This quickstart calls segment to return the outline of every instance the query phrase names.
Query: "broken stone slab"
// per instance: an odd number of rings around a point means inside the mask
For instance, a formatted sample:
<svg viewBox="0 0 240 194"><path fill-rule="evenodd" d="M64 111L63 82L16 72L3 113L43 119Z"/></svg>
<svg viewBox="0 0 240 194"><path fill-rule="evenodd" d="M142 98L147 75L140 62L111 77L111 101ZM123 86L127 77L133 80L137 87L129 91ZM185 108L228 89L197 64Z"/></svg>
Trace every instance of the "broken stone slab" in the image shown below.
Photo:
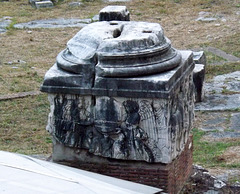
<svg viewBox="0 0 240 194"><path fill-rule="evenodd" d="M6 28L10 25L12 21L11 22L11 17L6 17L8 16L1 18L0 19L0 33L3 33L7 31L7 29Z"/></svg>
<svg viewBox="0 0 240 194"><path fill-rule="evenodd" d="M224 131L225 128L224 127L225 123L226 125L227 119L227 118L222 117L216 117L218 116L221 116L217 113L212 113L216 115L216 116L215 118L213 118L206 120L201 124L203 125L199 127L201 130L206 131L216 131L214 130L220 131Z"/></svg>
<svg viewBox="0 0 240 194"><path fill-rule="evenodd" d="M73 27L77 27L81 28L92 22L92 20L90 19L81 19L73 18L69 19L59 18L57 19L39 20L32 21L25 23L23 23L15 24L14 27L20 29L27 28L31 29L38 28L60 28Z"/></svg>
<svg viewBox="0 0 240 194"><path fill-rule="evenodd" d="M237 57L227 53L219 49L212 47L208 47L206 48L205 49L205 50L214 54L225 59L230 62L236 62L240 61L240 58Z"/></svg>
<svg viewBox="0 0 240 194"><path fill-rule="evenodd" d="M99 15L95 15L94 17L93 15L92 21L95 22L99 21Z"/></svg>
<svg viewBox="0 0 240 194"><path fill-rule="evenodd" d="M206 95L213 95L218 93L220 94L227 93L231 94L232 93L240 93L240 71L236 71L228 74L219 75L213 78L214 79L210 82L205 83L204 87L205 89Z"/></svg>
<svg viewBox="0 0 240 194"><path fill-rule="evenodd" d="M234 169L228 169L226 170L225 170L221 173L217 175L215 175L217 178L225 182L227 182L231 179L229 178L240 177L240 170Z"/></svg>
<svg viewBox="0 0 240 194"><path fill-rule="evenodd" d="M227 95L217 94L211 95L206 95L203 102L195 104L195 110L198 111L218 111L231 110L235 110L240 108L240 94Z"/></svg>
<svg viewBox="0 0 240 194"><path fill-rule="evenodd" d="M127 6L108 6L106 7L101 10L100 9L99 16L99 21L111 21L115 20L120 21L130 21L130 16L129 12L126 7Z"/></svg>
<svg viewBox="0 0 240 194"><path fill-rule="evenodd" d="M49 0L44 0L46 1L39 1L35 2L35 6L37 9L44 8L52 8L54 6L53 2Z"/></svg>
<svg viewBox="0 0 240 194"><path fill-rule="evenodd" d="M203 52L205 51L193 51L193 59L196 65L197 64L204 64L202 65L206 66L207 62L205 53Z"/></svg>
<svg viewBox="0 0 240 194"><path fill-rule="evenodd" d="M233 113L231 116L231 121L230 119L231 124L230 129L237 131L240 131L240 113Z"/></svg>
<svg viewBox="0 0 240 194"><path fill-rule="evenodd" d="M41 94L41 92L39 91L31 91L27 92L23 92L7 95L0 95L0 101L3 100L7 100L19 98L23 98L29 96L33 96Z"/></svg>
<svg viewBox="0 0 240 194"><path fill-rule="evenodd" d="M69 7L79 7L83 5L83 3L81 2L71 2L67 5L69 5Z"/></svg>
<svg viewBox="0 0 240 194"><path fill-rule="evenodd" d="M240 138L240 133L238 132L233 132L228 131L224 132L212 132L204 136L204 137L208 138L220 140L222 139L233 138Z"/></svg>
<svg viewBox="0 0 240 194"><path fill-rule="evenodd" d="M0 28L0 34L3 33L5 33L7 30L3 28Z"/></svg>
<svg viewBox="0 0 240 194"><path fill-rule="evenodd" d="M193 78L195 89L195 102L201 102L203 100L204 96L204 91L203 87L205 78L206 60L206 57L203 51L198 51L200 52L193 52L193 59L195 63L195 67L193 73Z"/></svg>
<svg viewBox="0 0 240 194"><path fill-rule="evenodd" d="M205 76L205 65L201 64L195 64L195 67L193 73L193 80L195 88L195 102L201 102L203 100L204 96L204 92L203 87Z"/></svg>
<svg viewBox="0 0 240 194"><path fill-rule="evenodd" d="M196 19L196 21L207 22L213 22L217 20L217 18L209 17L200 17Z"/></svg>
<svg viewBox="0 0 240 194"><path fill-rule="evenodd" d="M52 8L54 5L52 1L50 0L29 0L29 4L31 4L31 6L38 9L43 8Z"/></svg>

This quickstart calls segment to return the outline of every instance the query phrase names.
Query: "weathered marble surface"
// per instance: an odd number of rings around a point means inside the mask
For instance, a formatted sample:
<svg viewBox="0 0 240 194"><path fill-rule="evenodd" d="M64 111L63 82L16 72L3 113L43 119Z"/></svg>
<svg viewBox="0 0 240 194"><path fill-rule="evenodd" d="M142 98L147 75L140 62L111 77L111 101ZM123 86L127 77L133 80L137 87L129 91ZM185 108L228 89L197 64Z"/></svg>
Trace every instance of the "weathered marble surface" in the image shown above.
<svg viewBox="0 0 240 194"><path fill-rule="evenodd" d="M188 76L184 81L182 85L176 92L174 97L170 100L153 98L136 98L110 97L104 96L95 98L90 96L68 95L61 94L49 95L49 99L51 104L51 112L49 116L49 123L47 128L56 139L63 144L70 147L87 149L92 154L110 158L133 160L143 160L149 162L159 162L168 163L181 152L188 138L194 117L193 112L194 105L193 93L192 76Z"/></svg>
<svg viewBox="0 0 240 194"><path fill-rule="evenodd" d="M58 55L56 63L46 74L41 90L49 93L49 99L51 107L47 129L54 137L54 146L61 144L74 150L80 150L76 154L76 158L84 152L87 155L93 155L101 157L122 160L135 160L139 161L169 163L179 155L187 142L192 125L194 113L194 98L193 75L194 65L192 51L178 51L171 47L170 41L166 38L160 25L155 23L114 21L112 22L99 22L91 24L84 28L68 42L67 48ZM59 152L63 153L66 160L68 159L68 153L61 148ZM58 160L58 153L53 153L55 160ZM63 158L62 154L59 158Z"/></svg>
<svg viewBox="0 0 240 194"><path fill-rule="evenodd" d="M49 115L49 121L47 129L57 141L68 147L87 150L89 153L103 157L128 160L140 160L150 162L156 162L169 163L181 152L188 138L192 125L194 114L194 98L193 91L192 73L189 73L176 81L177 87L165 98L134 98L107 96L68 94L49 94L49 99L51 106L51 111ZM169 79L176 74L178 68L169 73ZM129 95L135 96L134 91L128 90Z"/></svg>
<svg viewBox="0 0 240 194"><path fill-rule="evenodd" d="M108 6L106 7L101 10L100 9L99 17L99 21L111 21L115 20L120 21L130 21L130 16L129 12L126 7L127 6Z"/></svg>
<svg viewBox="0 0 240 194"><path fill-rule="evenodd" d="M200 102L204 100L204 89L205 75L205 71L207 63L205 53L202 51L198 51L200 52L193 52L193 59L195 63L195 67L193 73L193 80L195 88L195 102Z"/></svg>
<svg viewBox="0 0 240 194"><path fill-rule="evenodd" d="M115 21L107 22L103 21L94 23L87 26L78 32L67 44L67 48L58 55L56 65L50 69L47 73L42 87L42 91L51 92L72 93L77 90L91 95L93 90L89 91L89 85L95 85L94 80L95 76L102 77L111 77L115 78L130 77L136 78L145 75L151 75L168 71L176 67L180 64L182 55L178 51L171 47L171 43L164 35L162 27L158 24L154 23L138 22L129 22ZM76 82L71 80L71 75L74 80L77 74L83 82ZM66 72L66 79L63 84L64 72ZM56 76L56 72L63 72L60 76ZM179 69L179 73L184 70ZM187 60L193 60L191 58Z"/></svg>

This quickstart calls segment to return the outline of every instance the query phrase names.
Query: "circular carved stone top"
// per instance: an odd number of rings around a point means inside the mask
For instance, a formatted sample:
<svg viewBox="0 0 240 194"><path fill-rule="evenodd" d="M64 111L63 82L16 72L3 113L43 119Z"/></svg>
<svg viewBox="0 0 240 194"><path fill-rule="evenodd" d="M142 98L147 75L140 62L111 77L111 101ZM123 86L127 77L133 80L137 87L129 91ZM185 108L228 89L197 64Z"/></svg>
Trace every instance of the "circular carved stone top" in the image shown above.
<svg viewBox="0 0 240 194"><path fill-rule="evenodd" d="M179 65L181 59L181 55L178 51L171 47L171 42L165 37L161 26L157 23L118 21L113 21L109 22L103 21L105 22L96 22L85 27L74 36L67 44L67 48L58 55L57 62L58 67L70 72L81 73L82 69L88 66L94 66L96 75L103 77L131 77L154 74L172 69Z"/></svg>

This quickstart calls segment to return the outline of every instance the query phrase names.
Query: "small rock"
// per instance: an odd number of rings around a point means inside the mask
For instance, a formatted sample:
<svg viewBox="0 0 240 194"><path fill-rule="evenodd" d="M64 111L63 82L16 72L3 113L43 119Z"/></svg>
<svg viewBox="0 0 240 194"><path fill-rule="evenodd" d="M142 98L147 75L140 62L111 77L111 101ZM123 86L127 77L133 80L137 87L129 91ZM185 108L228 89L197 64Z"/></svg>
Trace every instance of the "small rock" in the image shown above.
<svg viewBox="0 0 240 194"><path fill-rule="evenodd" d="M227 20L224 18L221 19L222 22L226 22Z"/></svg>
<svg viewBox="0 0 240 194"><path fill-rule="evenodd" d="M13 18L9 16L6 16L2 18L5 20L11 20Z"/></svg>
<svg viewBox="0 0 240 194"><path fill-rule="evenodd" d="M22 60L13 60L15 61L10 61L7 63L8 65L19 64L26 64L26 62Z"/></svg>
<svg viewBox="0 0 240 194"><path fill-rule="evenodd" d="M196 30L188 30L188 33L194 32Z"/></svg>
<svg viewBox="0 0 240 194"><path fill-rule="evenodd" d="M214 25L216 26L217 27L218 27L222 25L218 23Z"/></svg>
<svg viewBox="0 0 240 194"><path fill-rule="evenodd" d="M99 15L95 15L94 17L93 15L92 21L94 22L99 21Z"/></svg>
<svg viewBox="0 0 240 194"><path fill-rule="evenodd" d="M222 188L227 185L222 181L218 179L217 179L215 180L214 181L214 187L218 189Z"/></svg>
<svg viewBox="0 0 240 194"><path fill-rule="evenodd" d="M201 17L209 16L210 14L210 12L201 11L201 13L200 11L198 15Z"/></svg>
<svg viewBox="0 0 240 194"><path fill-rule="evenodd" d="M200 17L196 19L196 21L207 22L213 22L217 20L217 18L210 17L206 18L204 17Z"/></svg>
<svg viewBox="0 0 240 194"><path fill-rule="evenodd" d="M67 5L69 5L69 7L79 7L83 5L83 3L79 2L71 2Z"/></svg>

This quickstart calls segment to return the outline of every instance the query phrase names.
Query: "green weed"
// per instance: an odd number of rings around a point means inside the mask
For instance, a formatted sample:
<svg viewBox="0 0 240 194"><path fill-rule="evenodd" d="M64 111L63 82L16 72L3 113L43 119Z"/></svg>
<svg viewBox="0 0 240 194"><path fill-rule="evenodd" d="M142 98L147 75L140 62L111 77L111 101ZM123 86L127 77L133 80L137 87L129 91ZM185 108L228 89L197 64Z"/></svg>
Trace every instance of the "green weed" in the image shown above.
<svg viewBox="0 0 240 194"><path fill-rule="evenodd" d="M193 130L193 134L194 140L193 139L194 150L193 154L194 160L194 162L205 167L224 167L239 168L240 164L226 164L224 158L221 156L226 149L232 146L239 146L240 144L240 140L231 142L212 142L202 141L201 139L206 133L206 132L196 129Z"/></svg>

